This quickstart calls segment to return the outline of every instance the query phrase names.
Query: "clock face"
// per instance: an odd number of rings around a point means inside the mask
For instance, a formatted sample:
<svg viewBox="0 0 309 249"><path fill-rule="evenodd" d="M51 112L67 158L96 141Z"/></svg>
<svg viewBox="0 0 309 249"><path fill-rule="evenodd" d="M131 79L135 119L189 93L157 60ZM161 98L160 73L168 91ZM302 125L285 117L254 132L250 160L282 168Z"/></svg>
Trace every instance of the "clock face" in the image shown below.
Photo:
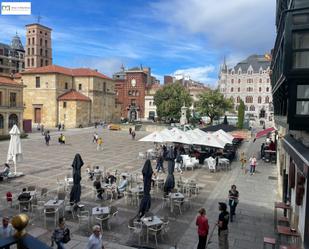
<svg viewBox="0 0 309 249"><path fill-rule="evenodd" d="M136 85L136 80L134 79L132 79L131 82L132 87L135 87Z"/></svg>

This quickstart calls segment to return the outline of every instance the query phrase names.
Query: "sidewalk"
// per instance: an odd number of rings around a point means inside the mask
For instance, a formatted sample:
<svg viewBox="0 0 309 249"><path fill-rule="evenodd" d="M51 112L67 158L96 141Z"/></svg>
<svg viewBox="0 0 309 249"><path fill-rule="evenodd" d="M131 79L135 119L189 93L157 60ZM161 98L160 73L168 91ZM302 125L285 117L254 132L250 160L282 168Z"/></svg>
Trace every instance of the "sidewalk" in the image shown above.
<svg viewBox="0 0 309 249"><path fill-rule="evenodd" d="M204 205L209 219L210 231L212 230L214 225L217 221L219 213L218 208L218 202L227 201L228 191L232 184L236 184L238 190L240 195L239 202L236 212L236 216L233 223L229 223L229 249L263 249L263 236L269 236L275 238L273 220L274 201L277 199L277 180L271 180L268 176L277 177L277 172L275 164L266 163L259 159L255 175L246 174L241 170L239 162L235 161L232 165L232 171L229 172L218 182L216 190L212 192ZM190 228L178 243L177 249L196 248L198 239L195 222L195 220L190 224ZM248 158L253 152L256 156L260 150L261 141L257 140L255 143L249 142L245 142L239 150L245 151ZM218 249L218 243L217 228L216 228L210 243L207 249Z"/></svg>

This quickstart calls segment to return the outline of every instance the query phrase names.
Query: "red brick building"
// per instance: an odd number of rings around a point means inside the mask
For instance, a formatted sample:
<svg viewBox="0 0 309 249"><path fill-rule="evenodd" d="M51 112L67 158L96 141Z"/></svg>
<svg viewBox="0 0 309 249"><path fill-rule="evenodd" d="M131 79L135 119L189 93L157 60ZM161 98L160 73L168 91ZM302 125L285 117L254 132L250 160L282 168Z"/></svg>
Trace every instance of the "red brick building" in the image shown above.
<svg viewBox="0 0 309 249"><path fill-rule="evenodd" d="M151 82L150 68L136 67L128 70L121 69L123 70L114 74L113 78L115 82L116 98L117 103L121 105L121 118L128 118L129 121L138 120L144 118L145 106L145 92L147 87Z"/></svg>

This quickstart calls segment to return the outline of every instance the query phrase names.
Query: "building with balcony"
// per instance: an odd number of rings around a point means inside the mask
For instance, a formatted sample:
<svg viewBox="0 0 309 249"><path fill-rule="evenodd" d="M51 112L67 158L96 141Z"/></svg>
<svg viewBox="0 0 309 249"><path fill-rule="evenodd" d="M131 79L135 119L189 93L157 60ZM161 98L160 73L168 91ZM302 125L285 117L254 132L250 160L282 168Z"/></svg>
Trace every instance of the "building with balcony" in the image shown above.
<svg viewBox="0 0 309 249"><path fill-rule="evenodd" d="M276 19L277 36L272 54L271 73L271 79L274 108L274 117L277 129L278 129L277 160L282 201L291 201L292 213L291 218L292 222L291 226L295 226L301 235L303 247L309 249L309 138L309 4L308 0L277 0Z"/></svg>
<svg viewBox="0 0 309 249"><path fill-rule="evenodd" d="M220 92L227 98L233 98L235 110L237 112L241 98L245 105L245 115L250 118L252 126L273 126L273 110L270 79L269 77L270 67L270 61L269 57L262 55L252 55L240 62L233 68L228 68L224 60L219 73L219 78L218 87Z"/></svg>
<svg viewBox="0 0 309 249"><path fill-rule="evenodd" d="M22 43L19 36L16 34L13 38L10 45L0 43L0 74L4 74L9 76L16 73L23 71L25 67L24 61L25 53Z"/></svg>
<svg viewBox="0 0 309 249"><path fill-rule="evenodd" d="M23 85L14 80L10 77L0 75L0 135L8 135L10 130L15 123L22 131L23 129L23 89Z"/></svg>

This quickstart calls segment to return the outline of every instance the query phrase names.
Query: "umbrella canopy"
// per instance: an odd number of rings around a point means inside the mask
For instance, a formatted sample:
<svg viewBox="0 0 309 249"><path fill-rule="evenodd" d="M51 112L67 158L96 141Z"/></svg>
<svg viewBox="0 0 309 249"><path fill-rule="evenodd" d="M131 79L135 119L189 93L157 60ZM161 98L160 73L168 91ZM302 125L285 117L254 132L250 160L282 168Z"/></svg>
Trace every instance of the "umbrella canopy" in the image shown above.
<svg viewBox="0 0 309 249"><path fill-rule="evenodd" d="M76 203L80 202L81 191L81 187L80 182L82 178L81 177L81 167L82 167L84 163L80 155L81 154L76 154L73 161L72 165L73 169L73 186L70 193L70 202L73 203L73 202Z"/></svg>
<svg viewBox="0 0 309 249"><path fill-rule="evenodd" d="M17 126L18 125L14 125L9 133L11 137L8 150L7 158L7 162L12 161L14 162L15 170L15 175L16 173L16 163L20 158L21 160L22 152L20 136L20 132Z"/></svg>
<svg viewBox="0 0 309 249"><path fill-rule="evenodd" d="M227 144L232 144L233 139L230 139L230 137L226 136L225 133L220 132L222 131L217 131L211 134L213 134L213 135L217 137L217 138L221 140Z"/></svg>
<svg viewBox="0 0 309 249"><path fill-rule="evenodd" d="M161 143L165 142L163 134L159 133L161 132L156 131L146 136L139 140L139 141L146 142L154 142Z"/></svg>
<svg viewBox="0 0 309 249"><path fill-rule="evenodd" d="M232 141L233 141L234 137L230 134L221 129L217 132L219 132L223 135L225 136Z"/></svg>
<svg viewBox="0 0 309 249"><path fill-rule="evenodd" d="M272 127L261 131L256 134L256 139L260 138L267 135L267 134L276 130L274 127Z"/></svg>
<svg viewBox="0 0 309 249"><path fill-rule="evenodd" d="M146 213L144 212L148 212L151 206L151 197L150 193L151 187L151 180L153 172L150 160L148 159L147 159L142 170L144 186L144 194L142 199L141 200L139 210L139 216L141 217Z"/></svg>
<svg viewBox="0 0 309 249"><path fill-rule="evenodd" d="M209 133L204 132L199 129L194 129L196 130L190 130L186 132L191 138L193 144L197 145L201 145L211 147L220 148L224 148L224 142L221 142L223 141L217 139L216 137Z"/></svg>
<svg viewBox="0 0 309 249"><path fill-rule="evenodd" d="M208 132L213 132L217 131L221 129L225 131L225 132L229 132L237 130L238 129L234 126L226 124L219 124L217 125L209 126L205 128L202 128L203 131Z"/></svg>
<svg viewBox="0 0 309 249"><path fill-rule="evenodd" d="M165 194L168 194L175 186L175 181L173 173L174 173L175 161L173 160L169 160L168 163L168 173L164 186L164 190Z"/></svg>
<svg viewBox="0 0 309 249"><path fill-rule="evenodd" d="M164 130L164 132L168 134L167 139L166 137L166 142L170 142L186 144L192 144L192 140L191 139L186 133L187 132L182 131L177 128L174 128L170 130Z"/></svg>

